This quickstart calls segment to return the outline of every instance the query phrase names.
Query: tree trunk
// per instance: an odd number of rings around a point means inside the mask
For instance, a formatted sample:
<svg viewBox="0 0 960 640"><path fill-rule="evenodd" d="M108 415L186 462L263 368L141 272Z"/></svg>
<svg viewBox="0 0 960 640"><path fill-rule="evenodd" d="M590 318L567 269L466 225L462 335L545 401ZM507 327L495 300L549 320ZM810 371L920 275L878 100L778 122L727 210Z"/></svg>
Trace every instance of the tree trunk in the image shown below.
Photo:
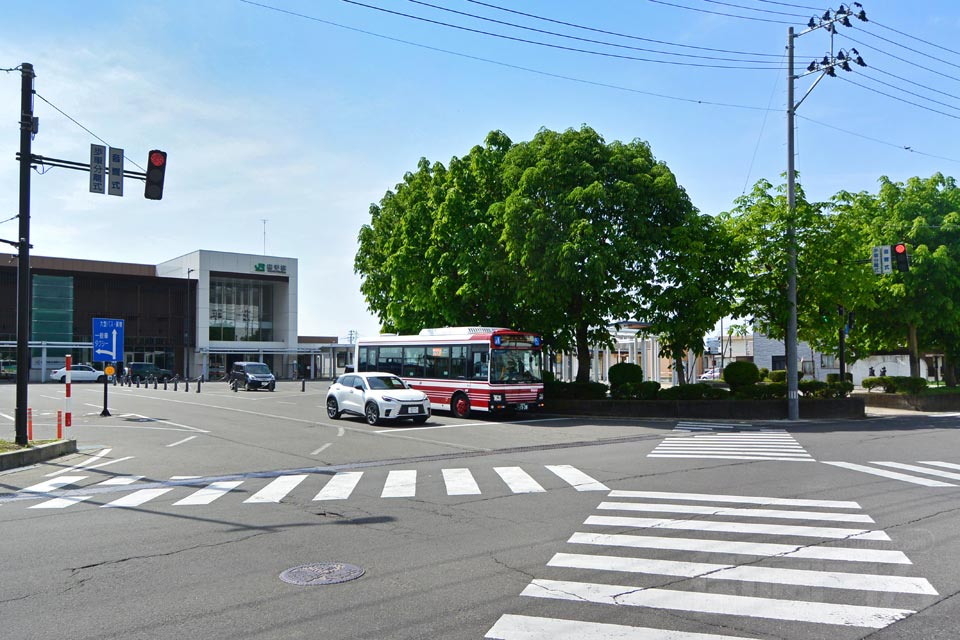
<svg viewBox="0 0 960 640"><path fill-rule="evenodd" d="M914 323L913 324L908 325L908 339L909 355L910 377L920 377L920 372L918 348L917 327Z"/></svg>
<svg viewBox="0 0 960 640"><path fill-rule="evenodd" d="M958 383L956 362L951 358L949 354L945 353L943 360L943 379L947 387L956 387Z"/></svg>
<svg viewBox="0 0 960 640"><path fill-rule="evenodd" d="M578 324L576 328L576 345L578 361L578 369L576 377L576 382L590 382L590 376L591 360L592 356L588 339L588 327L584 324Z"/></svg>

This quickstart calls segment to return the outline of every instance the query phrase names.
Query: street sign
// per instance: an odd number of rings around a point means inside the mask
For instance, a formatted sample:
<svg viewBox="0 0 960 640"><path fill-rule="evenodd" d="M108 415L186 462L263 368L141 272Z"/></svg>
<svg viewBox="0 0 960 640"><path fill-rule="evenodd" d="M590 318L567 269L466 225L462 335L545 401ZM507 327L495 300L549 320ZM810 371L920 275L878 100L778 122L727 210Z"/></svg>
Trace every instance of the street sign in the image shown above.
<svg viewBox="0 0 960 640"><path fill-rule="evenodd" d="M124 320L119 319L93 318L93 362L105 362L122 361L124 357L123 349L124 341Z"/></svg>
<svg viewBox="0 0 960 640"><path fill-rule="evenodd" d="M124 153L123 149L110 147L109 152L109 167L108 190L109 195L123 196L123 165Z"/></svg>
<svg viewBox="0 0 960 640"><path fill-rule="evenodd" d="M893 272L892 264L891 245L873 246L872 263L874 273L878 275L885 274L889 274Z"/></svg>
<svg viewBox="0 0 960 640"><path fill-rule="evenodd" d="M105 190L106 147L104 145L90 144L90 192L103 194Z"/></svg>

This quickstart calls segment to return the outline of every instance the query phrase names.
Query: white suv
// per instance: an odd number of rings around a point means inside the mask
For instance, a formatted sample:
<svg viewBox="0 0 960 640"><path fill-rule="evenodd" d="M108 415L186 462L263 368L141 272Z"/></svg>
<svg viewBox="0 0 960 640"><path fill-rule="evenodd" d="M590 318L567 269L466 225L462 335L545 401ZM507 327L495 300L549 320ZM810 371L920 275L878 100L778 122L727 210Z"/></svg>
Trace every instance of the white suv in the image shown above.
<svg viewBox="0 0 960 640"><path fill-rule="evenodd" d="M370 425L378 424L382 420L410 419L417 423L424 423L431 415L430 402L426 394L411 387L399 377L390 373L371 372L343 374L332 384L327 394L326 405L328 417L337 420L343 412L363 416Z"/></svg>

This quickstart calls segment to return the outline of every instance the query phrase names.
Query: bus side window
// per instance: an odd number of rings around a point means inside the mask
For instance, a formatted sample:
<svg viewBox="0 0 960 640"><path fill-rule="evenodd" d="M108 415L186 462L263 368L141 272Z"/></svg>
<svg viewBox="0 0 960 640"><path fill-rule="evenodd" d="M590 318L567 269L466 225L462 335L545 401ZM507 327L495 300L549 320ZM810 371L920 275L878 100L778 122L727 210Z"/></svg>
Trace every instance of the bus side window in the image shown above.
<svg viewBox="0 0 960 640"><path fill-rule="evenodd" d="M453 346L451 349L451 369L449 377L455 379L465 379L467 376L468 361L467 357L468 351L468 347L464 346Z"/></svg>
<svg viewBox="0 0 960 640"><path fill-rule="evenodd" d="M472 378L476 380L484 380L488 379L488 353L485 351L474 350L472 354Z"/></svg>

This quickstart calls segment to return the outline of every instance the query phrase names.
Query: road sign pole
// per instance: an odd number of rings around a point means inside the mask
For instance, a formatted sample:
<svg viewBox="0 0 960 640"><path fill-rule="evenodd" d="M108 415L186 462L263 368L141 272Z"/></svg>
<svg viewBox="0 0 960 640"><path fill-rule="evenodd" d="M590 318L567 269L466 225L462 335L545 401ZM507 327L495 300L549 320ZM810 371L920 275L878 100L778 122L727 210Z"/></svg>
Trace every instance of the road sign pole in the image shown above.
<svg viewBox="0 0 960 640"><path fill-rule="evenodd" d="M107 372L114 367L108 364L108 366L104 368L105 376L104 374L103 403L103 411L100 413L101 417L110 417L111 415L108 409L108 388L109 384L108 379L111 374ZM114 370L114 376L115 374L115 368Z"/></svg>

